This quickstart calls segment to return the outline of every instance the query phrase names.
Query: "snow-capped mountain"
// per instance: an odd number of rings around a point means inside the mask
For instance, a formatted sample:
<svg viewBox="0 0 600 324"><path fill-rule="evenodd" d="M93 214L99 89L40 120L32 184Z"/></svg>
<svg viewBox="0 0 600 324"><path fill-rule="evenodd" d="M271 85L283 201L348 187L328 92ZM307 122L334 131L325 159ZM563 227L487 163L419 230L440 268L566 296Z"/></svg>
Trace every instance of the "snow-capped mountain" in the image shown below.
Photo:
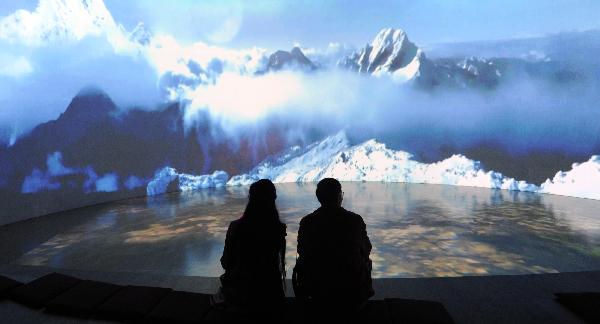
<svg viewBox="0 0 600 324"><path fill-rule="evenodd" d="M34 11L20 10L0 20L0 38L13 42L36 46L42 46L55 41L73 40L77 41L89 35L99 36L105 33L113 33L119 30L118 26L102 0L41 0Z"/></svg>
<svg viewBox="0 0 600 324"><path fill-rule="evenodd" d="M376 76L386 75L390 75L395 79L404 81L413 79L419 76L422 62L426 59L422 50L409 40L405 32L400 29L387 28L381 30L370 44L367 44L364 48L339 62L339 66Z"/></svg>
<svg viewBox="0 0 600 324"><path fill-rule="evenodd" d="M390 149L373 139L354 146L350 145L344 131L317 142L303 148L296 146L266 159L248 173L234 176L226 182L227 186L248 185L265 177L276 183L297 182L315 182L327 177L337 178L341 181L374 181L454 185L565 195L583 198L600 199L600 156L594 156L587 162L573 165L572 171L558 172L555 177L539 186L505 176L498 172L485 170L479 162L457 154L436 163L424 163L415 161L410 153ZM150 196L174 190L184 191L211 187L223 186L227 178L226 173L218 171L210 175L196 176L185 174L178 174L173 168L165 168L156 174L154 179L148 184L147 191Z"/></svg>
<svg viewBox="0 0 600 324"><path fill-rule="evenodd" d="M547 60L534 60L516 57L510 58L487 58L475 56L461 57L448 57L432 59L427 57L422 49L410 41L406 33L402 29L385 28L380 31L371 42L361 49L340 59L337 64L338 68L346 69L378 77L387 76L393 80L402 83L409 82L426 90L438 87L459 89L466 88L482 88L491 89L498 85L504 80L508 80L512 77L519 77L535 78L563 83L572 81L577 79L577 73L573 71L571 66Z"/></svg>
<svg viewBox="0 0 600 324"><path fill-rule="evenodd" d="M480 187L526 191L536 191L538 187L506 177L497 172L483 170L479 162L471 160L461 155L455 155L440 162L428 164L415 161L410 153L388 149L385 145L372 139L352 147L343 131L308 147L304 153L275 166L265 163L254 169L250 173L233 177L228 181L228 185L245 185L262 178L268 178L275 182L312 182L328 177L333 177L343 181L373 181L396 182L462 185Z"/></svg>

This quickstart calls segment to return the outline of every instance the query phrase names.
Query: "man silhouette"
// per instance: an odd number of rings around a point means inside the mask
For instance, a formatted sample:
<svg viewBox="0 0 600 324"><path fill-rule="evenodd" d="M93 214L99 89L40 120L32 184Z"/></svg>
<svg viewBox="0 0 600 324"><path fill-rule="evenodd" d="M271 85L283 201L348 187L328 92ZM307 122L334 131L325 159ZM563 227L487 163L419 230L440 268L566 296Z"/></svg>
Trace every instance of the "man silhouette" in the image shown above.
<svg viewBox="0 0 600 324"><path fill-rule="evenodd" d="M298 256L293 276L294 289L297 297L307 300L318 307L352 309L356 310L361 308L374 293L372 286L370 252L372 247L366 231L366 226L361 216L347 210L342 207L343 194L340 182L332 178L327 178L320 181L317 186L316 195L322 206L303 218L300 223L297 248Z"/></svg>

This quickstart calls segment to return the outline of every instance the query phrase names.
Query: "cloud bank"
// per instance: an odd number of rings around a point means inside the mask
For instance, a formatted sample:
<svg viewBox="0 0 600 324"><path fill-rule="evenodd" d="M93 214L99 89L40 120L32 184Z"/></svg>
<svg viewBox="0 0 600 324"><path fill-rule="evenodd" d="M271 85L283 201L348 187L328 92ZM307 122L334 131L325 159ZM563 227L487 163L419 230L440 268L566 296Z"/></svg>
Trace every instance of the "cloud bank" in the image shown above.
<svg viewBox="0 0 600 324"><path fill-rule="evenodd" d="M432 93L414 90L410 85L401 85L386 77L374 78L332 68L313 73L290 70L264 73L270 51L259 48L234 50L199 42L183 44L171 35L160 33L154 35L140 25L130 33L116 22L101 0L75 1L42 0L34 11L19 11L0 20L0 50L5 49L10 60L21 61L14 70L3 70L0 58L0 104L13 108L0 111L0 122L22 132L39 122L54 118L64 109L73 95L84 85L94 84L106 90L119 105L142 104L149 107L162 100L177 100L183 103L187 127L195 127L198 120L207 116L231 138L236 138L245 129L252 128L260 130L268 123L277 123L287 128L289 137L309 137L312 132L331 133L343 128L351 129L356 141L372 137L384 139L392 148L414 152L441 146L459 148L482 143L493 143L511 151L550 150L587 153L598 148L600 129L597 123L600 113L596 103L600 101L596 81L584 80L574 85L551 84L543 80L519 79L511 80L493 91L466 89L436 91ZM309 49L307 55L331 67L336 58L350 50L348 45L332 44L325 50Z"/></svg>

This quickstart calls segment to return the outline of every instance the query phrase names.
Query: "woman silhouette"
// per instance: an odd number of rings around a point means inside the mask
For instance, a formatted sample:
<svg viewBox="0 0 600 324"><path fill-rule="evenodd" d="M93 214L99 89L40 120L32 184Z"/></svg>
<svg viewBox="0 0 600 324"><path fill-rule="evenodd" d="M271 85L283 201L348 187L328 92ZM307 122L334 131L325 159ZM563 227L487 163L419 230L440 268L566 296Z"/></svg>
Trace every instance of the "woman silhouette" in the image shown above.
<svg viewBox="0 0 600 324"><path fill-rule="evenodd" d="M244 307L278 303L283 301L285 288L285 273L286 225L281 222L275 202L276 197L276 188L270 180L263 179L251 184L249 192L249 200L242 217L230 223L226 236L225 245L221 261L225 273L220 277L222 286L215 298L215 303L224 302L225 306Z"/></svg>

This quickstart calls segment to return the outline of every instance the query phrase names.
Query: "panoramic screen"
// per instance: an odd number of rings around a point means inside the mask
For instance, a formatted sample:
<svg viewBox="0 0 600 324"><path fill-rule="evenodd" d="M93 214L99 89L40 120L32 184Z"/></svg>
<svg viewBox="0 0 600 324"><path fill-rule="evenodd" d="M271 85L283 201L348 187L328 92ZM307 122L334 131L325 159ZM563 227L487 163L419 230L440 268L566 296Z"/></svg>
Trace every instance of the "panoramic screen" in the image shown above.
<svg viewBox="0 0 600 324"><path fill-rule="evenodd" d="M0 2L0 224L115 199L216 187L245 186L263 177L277 182L313 182L329 176L344 181L402 182L466 186L600 199L600 3L587 1L553 2L534 0L523 2L489 1L257 1L30 0Z"/></svg>

